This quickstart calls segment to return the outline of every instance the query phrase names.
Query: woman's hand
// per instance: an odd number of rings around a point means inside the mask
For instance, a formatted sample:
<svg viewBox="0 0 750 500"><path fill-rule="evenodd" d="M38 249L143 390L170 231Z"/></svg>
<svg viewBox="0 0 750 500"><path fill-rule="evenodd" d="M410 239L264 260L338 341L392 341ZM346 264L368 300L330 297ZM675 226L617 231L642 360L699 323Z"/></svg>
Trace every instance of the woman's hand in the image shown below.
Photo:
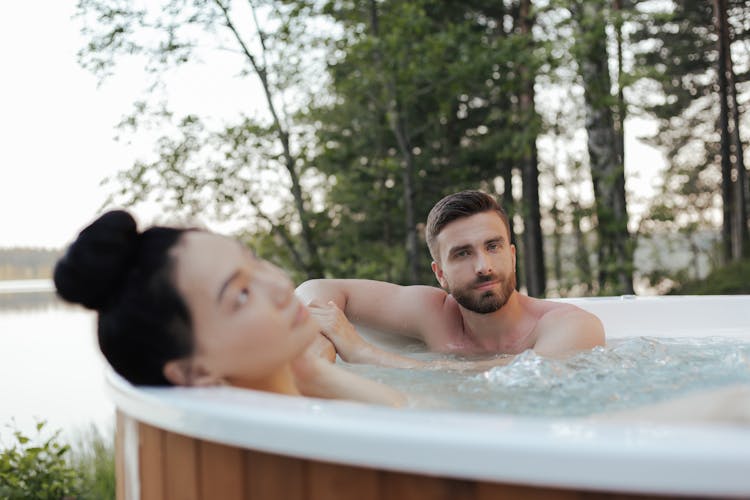
<svg viewBox="0 0 750 500"><path fill-rule="evenodd" d="M321 327L321 333L334 345L336 350L343 360L348 361L355 362L359 354L370 346L359 334L343 313L332 301L323 306L312 304L308 306L313 317L317 320Z"/></svg>

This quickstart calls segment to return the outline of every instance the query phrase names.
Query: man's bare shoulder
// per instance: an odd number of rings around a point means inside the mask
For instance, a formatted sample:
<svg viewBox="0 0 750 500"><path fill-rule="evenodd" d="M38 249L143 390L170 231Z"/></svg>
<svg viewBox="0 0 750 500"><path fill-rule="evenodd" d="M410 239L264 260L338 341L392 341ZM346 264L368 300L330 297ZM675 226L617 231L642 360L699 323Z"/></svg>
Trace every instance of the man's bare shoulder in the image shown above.
<svg viewBox="0 0 750 500"><path fill-rule="evenodd" d="M451 347L456 341L457 332L461 331L462 320L459 305L452 296L440 288L420 285L404 286L403 300L414 316L413 320L420 337L432 351L451 351Z"/></svg>
<svg viewBox="0 0 750 500"><path fill-rule="evenodd" d="M538 300L541 314L537 324L537 340L534 350L540 354L553 356L566 354L577 351L591 349L597 346L603 346L605 342L605 334L603 325L597 316L575 305L546 300Z"/></svg>

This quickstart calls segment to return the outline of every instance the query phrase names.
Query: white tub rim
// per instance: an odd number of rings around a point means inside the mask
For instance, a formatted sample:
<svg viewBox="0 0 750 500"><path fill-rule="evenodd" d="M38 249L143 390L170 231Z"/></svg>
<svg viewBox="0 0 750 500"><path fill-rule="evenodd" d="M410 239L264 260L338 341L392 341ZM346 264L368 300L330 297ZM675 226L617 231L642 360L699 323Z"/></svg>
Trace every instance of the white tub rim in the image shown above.
<svg viewBox="0 0 750 500"><path fill-rule="evenodd" d="M594 421L584 418L529 418L438 410L401 410L348 402L286 396L227 387L209 388L136 388L110 371L107 375L109 389L117 409L136 420L176 433L234 446L297 457L365 467L463 479L535 486L629 493L744 497L750 493L750 428L722 423L690 424ZM614 301L671 307L682 302L692 313L701 306L721 304L748 309L750 296L689 298L684 297L581 299L570 301L584 307L599 303L612 305ZM734 326L743 327L741 315Z"/></svg>

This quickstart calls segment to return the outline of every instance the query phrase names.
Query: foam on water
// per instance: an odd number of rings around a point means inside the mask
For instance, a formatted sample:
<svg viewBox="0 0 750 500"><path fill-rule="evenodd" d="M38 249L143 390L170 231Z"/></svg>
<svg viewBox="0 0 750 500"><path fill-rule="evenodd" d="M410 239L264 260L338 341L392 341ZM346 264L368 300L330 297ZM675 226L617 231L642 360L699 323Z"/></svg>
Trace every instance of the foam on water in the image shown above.
<svg viewBox="0 0 750 500"><path fill-rule="evenodd" d="M608 345L561 360L543 358L530 351L523 352L509 364L484 371L406 370L359 365L346 365L352 370L398 388L407 394L415 407L444 408L535 416L581 416L638 406L686 394L696 390L720 387L740 383L750 384L750 341L719 337L677 338L632 337L610 340ZM438 355L415 355L422 359L442 359Z"/></svg>

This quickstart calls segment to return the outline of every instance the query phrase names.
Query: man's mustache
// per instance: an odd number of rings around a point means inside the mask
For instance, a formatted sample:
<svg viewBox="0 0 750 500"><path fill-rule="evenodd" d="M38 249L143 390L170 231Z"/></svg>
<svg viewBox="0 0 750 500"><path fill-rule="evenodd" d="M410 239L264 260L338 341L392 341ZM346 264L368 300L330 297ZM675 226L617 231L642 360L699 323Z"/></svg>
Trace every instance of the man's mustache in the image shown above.
<svg viewBox="0 0 750 500"><path fill-rule="evenodd" d="M476 285L480 285L487 282L492 281L498 281L500 280L500 276L495 274L491 274L487 275L482 275L477 277L473 284Z"/></svg>

